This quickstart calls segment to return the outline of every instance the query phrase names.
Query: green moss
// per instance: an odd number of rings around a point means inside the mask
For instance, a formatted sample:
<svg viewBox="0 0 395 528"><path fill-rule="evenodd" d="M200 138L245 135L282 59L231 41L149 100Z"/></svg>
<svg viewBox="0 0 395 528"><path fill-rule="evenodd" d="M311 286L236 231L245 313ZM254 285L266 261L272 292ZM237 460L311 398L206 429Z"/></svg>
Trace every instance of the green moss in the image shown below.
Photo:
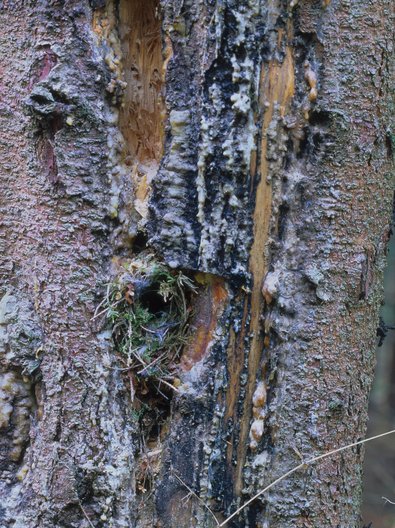
<svg viewBox="0 0 395 528"><path fill-rule="evenodd" d="M124 261L114 281L108 285L105 299L101 306L112 327L112 334L115 346L125 367L132 369L138 378L154 378L164 381L173 379L177 359L187 340L188 322L190 315L189 300L197 289L191 279L179 271L170 270L151 255L147 254L132 260Z"/></svg>

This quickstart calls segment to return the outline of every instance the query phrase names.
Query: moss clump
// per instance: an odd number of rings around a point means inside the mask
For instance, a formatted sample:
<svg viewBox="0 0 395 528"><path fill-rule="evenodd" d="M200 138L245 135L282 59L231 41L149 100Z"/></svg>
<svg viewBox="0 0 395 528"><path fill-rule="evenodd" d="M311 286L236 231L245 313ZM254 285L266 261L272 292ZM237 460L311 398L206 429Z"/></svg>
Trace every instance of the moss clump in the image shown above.
<svg viewBox="0 0 395 528"><path fill-rule="evenodd" d="M162 381L167 385L173 380L176 361L184 344L187 340L188 322L190 314L189 302L196 289L191 279L181 272L169 269L149 254L141 254L137 259L123 261L113 282L108 285L106 296L101 307L112 327L113 340L126 368L130 368L138 378L154 378Z"/></svg>

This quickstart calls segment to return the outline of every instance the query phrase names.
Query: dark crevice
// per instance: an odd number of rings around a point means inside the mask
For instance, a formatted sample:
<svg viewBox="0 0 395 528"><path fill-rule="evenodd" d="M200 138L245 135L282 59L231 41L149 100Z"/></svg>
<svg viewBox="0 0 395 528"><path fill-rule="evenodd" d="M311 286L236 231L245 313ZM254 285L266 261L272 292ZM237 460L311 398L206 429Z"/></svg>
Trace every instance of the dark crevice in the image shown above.
<svg viewBox="0 0 395 528"><path fill-rule="evenodd" d="M143 308L147 309L151 313L159 316L166 313L168 306L159 292L160 284L158 283L148 284L148 285L140 291L139 296L139 300Z"/></svg>
<svg viewBox="0 0 395 528"><path fill-rule="evenodd" d="M58 183L58 168L55 151L55 141L56 133L62 129L64 125L62 116L53 115L44 122L40 123L38 127L37 155L43 169L44 170L49 181L53 184Z"/></svg>
<svg viewBox="0 0 395 528"><path fill-rule="evenodd" d="M321 126L326 127L330 125L332 118L331 113L327 111L323 110L318 110L318 109L310 112L309 117L309 124L312 126Z"/></svg>
<svg viewBox="0 0 395 528"><path fill-rule="evenodd" d="M286 154L283 159L283 167L284 174L291 167L294 160L294 152L295 144L292 138L293 137L288 137L286 144Z"/></svg>
<svg viewBox="0 0 395 528"><path fill-rule="evenodd" d="M287 222L288 214L290 210L290 206L286 203L284 203L279 206L278 221L278 237L280 241L284 238Z"/></svg>
<svg viewBox="0 0 395 528"><path fill-rule="evenodd" d="M94 481L93 476L89 475L87 471L81 468L76 467L74 471L74 475L76 484L75 485L76 492L80 501L84 503L88 502L94 495L94 488L93 490Z"/></svg>
<svg viewBox="0 0 395 528"><path fill-rule="evenodd" d="M133 240L133 244L132 246L133 254L137 255L146 249L147 249L148 242L148 238L147 234L141 231L140 230L134 239Z"/></svg>
<svg viewBox="0 0 395 528"><path fill-rule="evenodd" d="M388 130L385 136L385 143L387 155L388 158L391 159L393 158L393 151L394 147L393 144L395 139L393 134L391 134Z"/></svg>
<svg viewBox="0 0 395 528"><path fill-rule="evenodd" d="M304 127L302 136L300 139L297 152L296 155L297 159L301 159L305 157L308 147L308 127Z"/></svg>

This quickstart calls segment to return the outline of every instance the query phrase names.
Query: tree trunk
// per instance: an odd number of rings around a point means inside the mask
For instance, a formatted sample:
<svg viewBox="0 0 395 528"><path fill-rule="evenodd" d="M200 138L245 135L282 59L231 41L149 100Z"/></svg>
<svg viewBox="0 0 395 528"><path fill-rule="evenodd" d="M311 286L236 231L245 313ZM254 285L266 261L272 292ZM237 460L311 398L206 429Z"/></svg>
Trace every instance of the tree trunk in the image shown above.
<svg viewBox="0 0 395 528"><path fill-rule="evenodd" d="M375 340L390 219L392 138L388 129L392 0L283 0L92 0L4 1L0 3L1 169L0 436L0 526L17 528L72 527L211 527L219 524L258 491L304 459L364 437L368 397L373 375ZM227 523L231 527L359 527L362 449L355 448L292 475ZM136 325L137 306L148 322ZM147 340L131 350L137 335ZM169 353L170 336L178 353Z"/></svg>

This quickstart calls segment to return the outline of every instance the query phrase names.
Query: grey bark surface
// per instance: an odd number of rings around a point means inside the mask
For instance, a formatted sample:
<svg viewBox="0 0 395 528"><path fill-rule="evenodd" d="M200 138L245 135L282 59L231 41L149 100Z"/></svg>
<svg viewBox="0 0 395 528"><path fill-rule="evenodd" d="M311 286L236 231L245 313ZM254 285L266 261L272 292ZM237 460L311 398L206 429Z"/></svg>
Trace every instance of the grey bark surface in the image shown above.
<svg viewBox="0 0 395 528"><path fill-rule="evenodd" d="M0 2L0 112L1 118L0 281L0 528L164 527L212 527L219 523L263 487L305 459L362 438L366 431L367 403L374 370L374 353L393 190L391 178L393 138L389 126L393 7L391 0L326 0L122 1ZM111 339L111 327L96 311L120 263L139 254L152 253L172 270L181 270L197 283L198 293L192 297L190 334L179 361L173 389L151 394L132 372L122 370L120 354ZM355 448L291 476L229 522L229 527L321 527L359 528L363 449ZM152 400L145 419L136 416L135 403Z"/></svg>

